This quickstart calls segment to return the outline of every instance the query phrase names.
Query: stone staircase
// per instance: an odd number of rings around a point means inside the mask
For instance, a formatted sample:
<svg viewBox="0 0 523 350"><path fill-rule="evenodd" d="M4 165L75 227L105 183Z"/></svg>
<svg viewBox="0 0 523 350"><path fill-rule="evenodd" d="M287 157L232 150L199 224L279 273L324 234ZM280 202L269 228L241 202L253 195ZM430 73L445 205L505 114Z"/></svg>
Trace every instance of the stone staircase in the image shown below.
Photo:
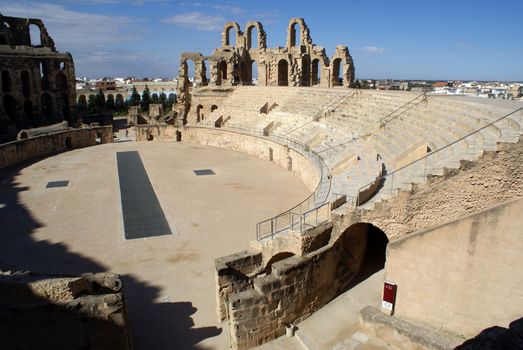
<svg viewBox="0 0 523 350"><path fill-rule="evenodd" d="M369 184L375 184L380 175L395 173L385 178L375 196L365 204L366 208L393 195L400 190L409 190L413 183L421 183L430 175L441 175L447 168L457 168L462 160L475 160L485 151L495 150L498 142L514 142L520 136L523 123L522 112L491 125L493 121L523 105L508 101L485 101L473 98L422 95L413 92L337 89L270 87L237 87L226 100L223 107L213 112L210 119L213 125L216 118L222 117L222 127L248 130L274 137L282 136L298 140L320 155L331 172L332 179L328 200L332 201L341 196L347 196L348 205L353 205L360 189ZM320 184L318 199L329 192L328 184ZM420 161L408 167L403 166L432 153L426 160ZM454 142L480 128L484 129L458 142ZM266 103L270 109L267 114L259 112Z"/></svg>

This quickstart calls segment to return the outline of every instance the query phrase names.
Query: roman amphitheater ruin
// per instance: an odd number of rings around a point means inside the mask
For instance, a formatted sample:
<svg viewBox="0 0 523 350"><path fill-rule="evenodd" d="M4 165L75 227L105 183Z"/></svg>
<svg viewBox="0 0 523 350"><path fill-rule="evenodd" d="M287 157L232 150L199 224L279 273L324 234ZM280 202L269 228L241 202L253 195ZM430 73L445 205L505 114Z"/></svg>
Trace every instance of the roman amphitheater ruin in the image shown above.
<svg viewBox="0 0 523 350"><path fill-rule="evenodd" d="M236 22L225 24L220 47L209 57L194 52L181 54L178 102L165 118L158 114L126 132L110 126L88 126L75 119L75 92L67 82L75 79L71 55L56 53L50 37L39 20L1 17L0 48L3 92L0 108L0 130L6 141L18 133L18 139L0 145L0 348L160 349L167 348L226 349L414 349L473 349L487 343L516 348L523 343L522 244L523 176L523 106L518 102L396 91L361 90L350 88L356 72L347 46L337 46L332 57L312 42L310 31L301 17L289 20L286 47L268 49L262 23L248 22L244 33ZM36 24L41 30L42 46L30 45L27 25ZM65 120L71 124L31 128ZM252 86L254 70L258 72L257 85ZM187 66L194 62L194 79Z"/></svg>

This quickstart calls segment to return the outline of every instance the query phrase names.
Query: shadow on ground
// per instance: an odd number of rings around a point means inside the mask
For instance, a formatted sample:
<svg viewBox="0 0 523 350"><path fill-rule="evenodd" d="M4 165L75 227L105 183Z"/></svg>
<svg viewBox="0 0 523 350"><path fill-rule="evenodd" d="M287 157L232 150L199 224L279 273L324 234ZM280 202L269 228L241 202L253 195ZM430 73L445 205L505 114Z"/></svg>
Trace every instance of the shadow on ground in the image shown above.
<svg viewBox="0 0 523 350"><path fill-rule="evenodd" d="M42 223L38 222L20 200L20 193L29 190L16 182L16 178L24 168L42 159L38 159L5 169L0 170L0 241L0 271L30 271L58 275L76 275L87 272L101 272L109 270L94 259L70 251L65 243L52 243L48 241L36 241L33 236L36 229L42 227ZM189 302L180 302L158 301L160 291L158 287L140 281L132 275L122 275L132 338L135 349L203 349L196 344L207 338L221 334L221 329L214 327L193 328L194 324L191 316L198 310ZM5 337L20 338L26 328L30 330L32 319L28 314L27 323L19 322L3 335L5 343L16 346L17 339L7 339ZM45 333L54 339L52 349L70 348L71 343L62 344L49 334ZM63 329L64 333L72 330ZM21 331L18 327L25 327ZM109 271L115 273L119 271Z"/></svg>

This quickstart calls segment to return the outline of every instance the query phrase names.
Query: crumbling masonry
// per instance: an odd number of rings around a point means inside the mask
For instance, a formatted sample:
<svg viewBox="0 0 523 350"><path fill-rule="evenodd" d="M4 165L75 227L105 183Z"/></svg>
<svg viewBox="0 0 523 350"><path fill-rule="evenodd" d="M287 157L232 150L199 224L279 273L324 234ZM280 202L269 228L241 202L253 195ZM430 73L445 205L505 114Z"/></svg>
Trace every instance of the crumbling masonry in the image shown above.
<svg viewBox="0 0 523 350"><path fill-rule="evenodd" d="M318 86L322 87L349 86L354 80L354 65L347 46L338 45L332 59L328 58L324 48L313 44L309 29L303 18L292 18L289 22L286 47L266 48L266 34L261 23L257 21L247 23L245 32L241 31L240 26L234 22L228 22L223 29L221 47L215 50L211 56L204 56L199 53L190 52L182 53L180 61L179 86L179 93L181 97L188 93L190 85L187 62L191 60L194 64L194 87L212 86L253 85L253 65L257 64L258 74L258 86ZM207 78L206 61L210 68L210 79ZM255 30L258 37L252 37Z"/></svg>
<svg viewBox="0 0 523 350"><path fill-rule="evenodd" d="M57 52L53 40L49 35L42 21L38 19L8 17L0 15L0 70L1 74L0 105L0 143L14 140L19 130L48 125L60 122L64 120L73 123L73 111L75 104L75 76L73 60L71 54Z"/></svg>

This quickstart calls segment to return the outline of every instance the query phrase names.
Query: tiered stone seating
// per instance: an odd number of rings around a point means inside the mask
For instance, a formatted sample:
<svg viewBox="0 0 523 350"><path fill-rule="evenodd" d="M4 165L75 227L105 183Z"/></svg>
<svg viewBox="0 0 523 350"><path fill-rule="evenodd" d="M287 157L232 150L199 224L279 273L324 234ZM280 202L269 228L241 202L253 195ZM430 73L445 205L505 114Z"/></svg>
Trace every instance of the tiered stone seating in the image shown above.
<svg viewBox="0 0 523 350"><path fill-rule="evenodd" d="M521 133L521 120L509 118L492 125L459 142L454 142L514 110L518 106L500 101L491 103L473 98L460 98L428 95L426 99L418 93L411 92L275 87L241 87L236 89L226 102L220 113L231 117L224 126L248 128L297 139L306 144L323 158L332 174L331 201L338 195L346 195L350 198L356 197L360 188L376 180L384 168L389 174L422 156L426 146L430 149L427 159L406 167L385 179L382 188L367 205L393 194L399 189L409 189L412 183L425 181L426 175L443 173L444 168L457 167L462 159L475 160L486 150L495 150L497 142L515 142ZM259 110L267 102L274 107L268 114L260 114Z"/></svg>

